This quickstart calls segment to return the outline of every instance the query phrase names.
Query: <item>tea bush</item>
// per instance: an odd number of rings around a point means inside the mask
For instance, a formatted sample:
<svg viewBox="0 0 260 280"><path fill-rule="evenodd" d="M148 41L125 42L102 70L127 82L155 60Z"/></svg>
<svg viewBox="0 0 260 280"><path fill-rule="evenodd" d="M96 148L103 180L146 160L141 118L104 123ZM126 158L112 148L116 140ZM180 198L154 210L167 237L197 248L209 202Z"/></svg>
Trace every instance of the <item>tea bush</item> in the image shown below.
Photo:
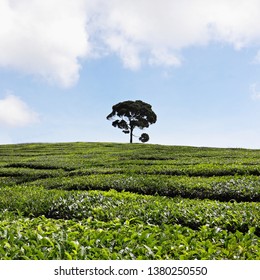
<svg viewBox="0 0 260 280"><path fill-rule="evenodd" d="M136 224L126 223L122 224L118 219L107 222L85 220L81 222L77 222L70 220L54 220L43 217L28 219L21 218L11 222L7 221L0 221L0 254L2 259L63 259L72 260L89 259L93 260L106 259L129 259L133 260L138 259L249 259L260 259L260 244L259 239L254 233L254 228L250 228L246 235L239 232L232 233L214 228L202 227L199 231L195 231L187 227L176 225L169 225L157 226L140 223Z"/></svg>
<svg viewBox="0 0 260 280"><path fill-rule="evenodd" d="M35 144L0 145L0 259L260 259L260 210L260 150L206 148L135 144L97 143L69 143Z"/></svg>

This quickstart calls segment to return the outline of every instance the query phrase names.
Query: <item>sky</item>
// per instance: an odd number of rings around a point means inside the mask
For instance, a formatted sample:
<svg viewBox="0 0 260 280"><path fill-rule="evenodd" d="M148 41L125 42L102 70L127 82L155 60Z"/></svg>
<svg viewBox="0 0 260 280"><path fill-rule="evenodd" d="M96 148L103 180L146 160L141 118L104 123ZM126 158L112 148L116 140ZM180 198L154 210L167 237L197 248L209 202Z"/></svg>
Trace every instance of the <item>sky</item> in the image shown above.
<svg viewBox="0 0 260 280"><path fill-rule="evenodd" d="M141 100L150 104L157 115L157 122L143 131L137 129L133 132L137 136L144 132L149 134L151 144L183 145L211 147L260 148L260 0L108 0L0 0L0 144L43 142L129 142L129 136L124 134L120 129L113 127L106 117L111 111L114 104L127 100Z"/></svg>

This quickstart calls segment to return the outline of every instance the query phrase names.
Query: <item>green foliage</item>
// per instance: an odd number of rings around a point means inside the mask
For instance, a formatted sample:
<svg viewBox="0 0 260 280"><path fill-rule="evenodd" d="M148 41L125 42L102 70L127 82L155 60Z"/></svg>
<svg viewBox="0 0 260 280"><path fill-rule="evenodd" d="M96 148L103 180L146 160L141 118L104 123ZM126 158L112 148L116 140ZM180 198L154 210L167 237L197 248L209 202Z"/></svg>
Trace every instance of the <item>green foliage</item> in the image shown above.
<svg viewBox="0 0 260 280"><path fill-rule="evenodd" d="M177 225L167 225L157 226L140 223L136 224L129 223L121 223L118 219L107 222L85 220L81 222L77 222L70 220L54 220L43 217L30 219L26 218L21 218L11 222L7 221L0 222L0 254L2 259L66 259L70 260L75 259L89 259L93 260L104 259L215 259L259 259L260 255L260 243L252 228L245 234L238 232L233 233L215 228L202 227L199 231Z"/></svg>
<svg viewBox="0 0 260 280"><path fill-rule="evenodd" d="M122 129L123 133L130 134L130 143L132 143L133 131L137 126L140 129L148 128L150 124L154 124L157 120L157 116L153 111L151 105L140 100L134 101L127 101L121 102L117 104L112 107L112 111L107 117L108 120L112 119L116 117L117 119L112 122L112 126ZM146 142L150 139L147 133L143 133L139 139L142 142Z"/></svg>
<svg viewBox="0 0 260 280"><path fill-rule="evenodd" d="M142 133L140 137L139 138L140 141L144 143L149 141L149 135L146 133Z"/></svg>
<svg viewBox="0 0 260 280"><path fill-rule="evenodd" d="M180 196L173 199L165 197L141 195L124 192L119 193L113 190L108 192L92 191L87 192L77 191L73 191L67 192L59 190L47 190L43 188L29 187L7 187L0 190L0 211L4 212L8 211L20 215L30 217L35 217L43 215L50 218L61 219L68 219L81 220L90 218L94 220L107 221L118 219L122 222L130 221L133 223L143 223L156 225L169 224L178 224L189 227L193 229L198 229L202 226L216 227L234 232L238 230L245 233L253 226L256 230L256 234L260 236L260 204L251 202L240 203L228 202L229 203L207 200L182 199Z"/></svg>
<svg viewBox="0 0 260 280"><path fill-rule="evenodd" d="M165 146L156 145L99 143L58 143L47 144L0 145L0 259L260 259L260 178L260 150L223 149Z"/></svg>
<svg viewBox="0 0 260 280"><path fill-rule="evenodd" d="M244 201L260 201L260 181L258 177L254 176L240 177L242 176L225 176L217 178L213 177L208 178L181 176L164 176L131 174L127 175L114 173L110 174L111 170L107 170L107 173L99 173L95 174L82 171L81 176L78 175L37 180L31 183L31 185L35 185L44 186L50 189L79 190L102 190L104 191L112 189L119 191L128 191L141 194L166 196L171 197L180 196L185 198L214 199L221 201L225 201L236 200L237 202Z"/></svg>

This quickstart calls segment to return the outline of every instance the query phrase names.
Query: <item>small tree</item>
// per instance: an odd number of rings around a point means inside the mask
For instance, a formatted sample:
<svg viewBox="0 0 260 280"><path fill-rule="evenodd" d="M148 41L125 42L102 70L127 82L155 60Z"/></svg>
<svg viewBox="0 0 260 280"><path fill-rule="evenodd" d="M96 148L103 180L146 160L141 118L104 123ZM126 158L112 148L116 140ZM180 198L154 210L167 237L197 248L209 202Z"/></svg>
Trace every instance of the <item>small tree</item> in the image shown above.
<svg viewBox="0 0 260 280"><path fill-rule="evenodd" d="M130 134L130 143L134 142L133 141L133 130L137 127L140 129L148 128L150 124L154 124L157 120L157 116L153 111L151 105L140 100L134 101L127 101L121 102L117 104L112 107L112 111L107 117L108 120L118 118L112 122L112 126L122 129L123 133ZM149 134L143 133L139 139L140 141L145 142L149 141Z"/></svg>

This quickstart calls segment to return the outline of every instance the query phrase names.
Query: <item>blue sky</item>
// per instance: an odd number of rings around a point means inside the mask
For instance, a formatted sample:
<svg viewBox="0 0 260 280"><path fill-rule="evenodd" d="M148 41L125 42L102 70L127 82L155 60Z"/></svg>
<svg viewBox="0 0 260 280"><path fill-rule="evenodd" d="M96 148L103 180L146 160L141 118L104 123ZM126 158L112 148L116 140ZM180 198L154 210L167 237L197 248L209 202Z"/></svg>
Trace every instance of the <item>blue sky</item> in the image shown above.
<svg viewBox="0 0 260 280"><path fill-rule="evenodd" d="M83 141L128 142L128 136L112 126L106 117L111 111L113 105L124 100L142 100L151 104L158 117L158 122L145 131L150 135L150 143L159 144L228 147L260 148L260 29L260 1L254 0L220 1L206 0L157 0L152 1L144 0L109 0L79 0L75 1L65 0L0 0L0 143L56 142ZM141 131L136 130L135 135L141 135Z"/></svg>

